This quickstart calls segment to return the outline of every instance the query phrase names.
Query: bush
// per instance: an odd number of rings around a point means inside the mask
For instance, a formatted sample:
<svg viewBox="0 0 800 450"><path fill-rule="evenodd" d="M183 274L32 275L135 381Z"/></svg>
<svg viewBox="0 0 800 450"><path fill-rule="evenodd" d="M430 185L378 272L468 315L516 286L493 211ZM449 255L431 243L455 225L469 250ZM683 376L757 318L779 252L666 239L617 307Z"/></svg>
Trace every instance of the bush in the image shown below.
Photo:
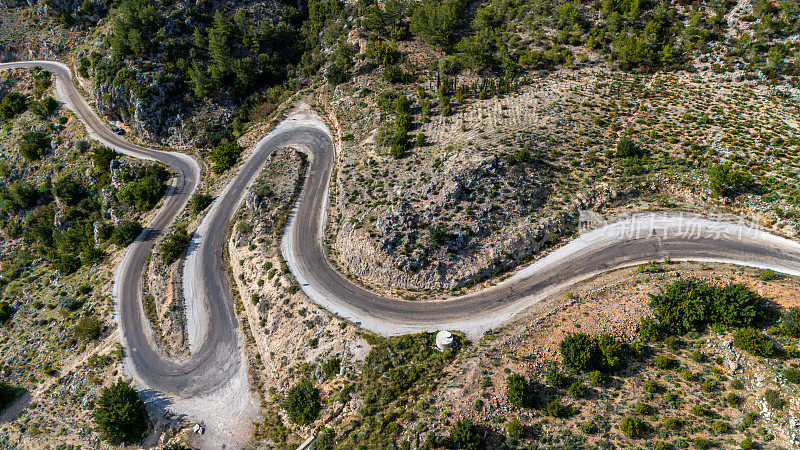
<svg viewBox="0 0 800 450"><path fill-rule="evenodd" d="M642 424L636 419L630 416L625 416L620 423L620 428L623 433L629 438L633 439L637 438L641 435L642 429Z"/></svg>
<svg viewBox="0 0 800 450"><path fill-rule="evenodd" d="M669 417L664 419L663 423L663 427L669 430L674 430L679 428L683 425L682 424L681 420L674 417Z"/></svg>
<svg viewBox="0 0 800 450"><path fill-rule="evenodd" d="M712 428L715 434L722 434L727 432L729 428L729 425L725 422L721 420L718 420L713 423Z"/></svg>
<svg viewBox="0 0 800 450"><path fill-rule="evenodd" d="M292 422L299 425L306 425L312 423L317 417L321 408L319 391L310 380L302 380L289 390L284 401L283 406Z"/></svg>
<svg viewBox="0 0 800 450"><path fill-rule="evenodd" d="M61 201L68 205L73 206L80 202L86 196L86 192L82 183L71 175L65 175L57 180L53 187L53 194Z"/></svg>
<svg viewBox="0 0 800 450"><path fill-rule="evenodd" d="M668 336L668 337L664 339L664 345L673 350L677 350L683 346L683 341L678 338L674 336Z"/></svg>
<svg viewBox="0 0 800 450"><path fill-rule="evenodd" d="M134 388L129 383L119 380L117 382L103 389L97 403L93 414L95 423L102 438L113 445L137 443L144 438L148 425L148 416L143 402Z"/></svg>
<svg viewBox="0 0 800 450"><path fill-rule="evenodd" d="M568 393L572 398L577 399L585 397L587 393L587 387L583 384L579 382L573 382L568 389Z"/></svg>
<svg viewBox="0 0 800 450"><path fill-rule="evenodd" d="M652 342L656 342L661 340L661 331L656 321L651 318L644 318L640 320L639 329L639 334L643 341Z"/></svg>
<svg viewBox="0 0 800 450"><path fill-rule="evenodd" d="M7 120L12 119L26 110L27 106L27 100L24 95L16 92L11 92L4 97L0 103L0 117Z"/></svg>
<svg viewBox="0 0 800 450"><path fill-rule="evenodd" d="M719 164L710 168L707 173L709 186L712 192L722 197L733 198L743 191L752 182L747 174L739 171L727 164Z"/></svg>
<svg viewBox="0 0 800 450"><path fill-rule="evenodd" d="M197 215L204 211L213 201L213 196L203 193L197 193L193 196L190 207L192 214Z"/></svg>
<svg viewBox="0 0 800 450"><path fill-rule="evenodd" d="M19 149L21 156L22 156L29 161L34 161L40 159L44 154L45 149L48 147L49 143L45 134L41 132L25 132L22 136L19 142Z"/></svg>
<svg viewBox="0 0 800 450"><path fill-rule="evenodd" d="M553 363L549 365L545 373L546 379L549 385L555 388L559 389L567 387L571 381L568 376L567 376L559 370L557 365Z"/></svg>
<svg viewBox="0 0 800 450"><path fill-rule="evenodd" d="M165 182L171 174L161 166L157 165L153 165L147 167L135 174L136 180L125 184L117 192L116 197L122 203L131 206L140 211L146 211L152 209L158 202L162 196L166 187Z"/></svg>
<svg viewBox="0 0 800 450"><path fill-rule="evenodd" d="M122 221L115 227L111 237L113 243L120 247L125 247L132 243L139 235L142 231L142 227L138 222L125 220L127 221Z"/></svg>
<svg viewBox="0 0 800 450"><path fill-rule="evenodd" d="M767 357L773 356L776 352L776 347L771 339L756 329L748 327L737 330L733 335L733 345L738 348L756 356Z"/></svg>
<svg viewBox="0 0 800 450"><path fill-rule="evenodd" d="M601 334L597 339L597 345L602 355L602 365L605 370L612 370L618 368L621 362L622 350L622 344L614 337L608 334Z"/></svg>
<svg viewBox="0 0 800 450"><path fill-rule="evenodd" d="M341 367L341 360L338 358L332 358L322 363L322 370L323 374L326 379L330 379L339 374Z"/></svg>
<svg viewBox="0 0 800 450"><path fill-rule="evenodd" d="M189 237L185 225L179 225L173 233L164 238L160 248L164 264L169 265L177 259L186 249L189 243Z"/></svg>
<svg viewBox="0 0 800 450"><path fill-rule="evenodd" d="M524 432L524 427L518 419L514 418L509 421L507 426L507 430L508 436L512 439L517 440L521 438Z"/></svg>
<svg viewBox="0 0 800 450"><path fill-rule="evenodd" d="M796 384L800 384L800 369L794 367L790 367L783 370L783 374L786 379L790 382Z"/></svg>
<svg viewBox="0 0 800 450"><path fill-rule="evenodd" d="M693 441L693 444L696 448L701 449L705 449L709 447L709 443L708 439L700 437L696 437Z"/></svg>
<svg viewBox="0 0 800 450"><path fill-rule="evenodd" d="M692 278L675 281L659 293L651 296L650 306L656 311L656 320L660 329L672 334L681 335L691 331L702 331L708 324L720 324L729 327L740 327L753 326L770 312L757 294L742 284L731 284L720 287Z"/></svg>
<svg viewBox="0 0 800 450"><path fill-rule="evenodd" d="M469 419L464 419L455 423L451 429L447 444L450 448L454 448L468 450L476 450L485 447L487 432L480 427L474 424Z"/></svg>
<svg viewBox="0 0 800 450"><path fill-rule="evenodd" d="M40 101L33 104L31 109L39 118L43 120L48 118L58 109L58 104L56 100L48 96Z"/></svg>
<svg viewBox="0 0 800 450"><path fill-rule="evenodd" d="M753 448L753 442L751 438L747 437L748 438L743 439L740 444L740 448L743 450L749 450Z"/></svg>
<svg viewBox="0 0 800 450"><path fill-rule="evenodd" d="M658 355L655 359L655 365L657 369L663 370L667 370L673 367L675 361L668 357L664 355Z"/></svg>
<svg viewBox="0 0 800 450"><path fill-rule="evenodd" d="M620 158L626 158L639 157L645 154L644 150L639 147L633 140L627 137L623 137L617 144L616 152L616 156Z"/></svg>
<svg viewBox="0 0 800 450"><path fill-rule="evenodd" d="M800 337L800 307L792 307L787 309L781 314L780 327L782 333L788 336L796 338Z"/></svg>
<svg viewBox="0 0 800 450"><path fill-rule="evenodd" d="M651 407L647 404L643 402L639 401L634 405L634 409L636 413L640 414L645 415L649 414L651 411Z"/></svg>
<svg viewBox="0 0 800 450"><path fill-rule="evenodd" d="M102 330L102 322L94 316L86 316L88 317L83 317L77 322L73 328L73 332L77 338L87 341L96 339L100 337Z"/></svg>
<svg viewBox="0 0 800 450"><path fill-rule="evenodd" d="M602 356L596 342L588 335L584 333L572 333L565 337L560 344L560 350L564 364L571 369L581 371L589 371L599 368Z"/></svg>
<svg viewBox="0 0 800 450"><path fill-rule="evenodd" d="M599 429L597 425L594 421L587 421L589 422L582 423L580 427L581 431L585 434L592 434L596 433L600 430Z"/></svg>
<svg viewBox="0 0 800 450"><path fill-rule="evenodd" d="M781 396L779 392L771 389L767 389L763 395L763 399L765 400L769 407L775 410L780 410L784 409L787 403Z"/></svg>
<svg viewBox="0 0 800 450"><path fill-rule="evenodd" d="M441 49L446 49L450 47L455 29L456 29L463 6L462 2L458 0L446 0L441 2L432 0L425 0L416 4L413 11L410 24L410 29L413 34L421 38L430 44Z"/></svg>
<svg viewBox="0 0 800 450"><path fill-rule="evenodd" d="M238 160L241 154L242 150L239 145L226 139L222 139L220 143L210 152L209 157L210 160L213 164L212 170L215 174L219 174L223 173L234 165Z"/></svg>
<svg viewBox="0 0 800 450"><path fill-rule="evenodd" d="M726 404L727 402L729 406L733 407L738 406L741 402L741 398L738 394L731 392L725 398Z"/></svg>
<svg viewBox="0 0 800 450"><path fill-rule="evenodd" d="M518 374L512 374L507 377L507 397L510 403L518 407L525 407L529 405L528 396L528 384L524 377Z"/></svg>
<svg viewBox="0 0 800 450"><path fill-rule="evenodd" d="M659 387L657 383L655 381L651 380L647 380L643 385L643 390L644 388L645 392L651 393L655 393L658 391Z"/></svg>
<svg viewBox="0 0 800 450"><path fill-rule="evenodd" d="M608 381L608 376L600 371L596 370L589 373L588 378L590 384L597 387L605 385Z"/></svg>
<svg viewBox="0 0 800 450"><path fill-rule="evenodd" d="M565 406L558 400L553 400L548 403L544 411L546 415L557 418L562 417L567 417L570 413L570 408Z"/></svg>

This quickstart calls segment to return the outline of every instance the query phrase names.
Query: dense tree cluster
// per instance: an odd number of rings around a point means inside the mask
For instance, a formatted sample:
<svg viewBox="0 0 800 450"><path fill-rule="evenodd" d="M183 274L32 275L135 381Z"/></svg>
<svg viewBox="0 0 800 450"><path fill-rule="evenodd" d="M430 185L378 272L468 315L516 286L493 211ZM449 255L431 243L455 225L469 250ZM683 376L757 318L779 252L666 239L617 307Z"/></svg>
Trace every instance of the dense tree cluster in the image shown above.
<svg viewBox="0 0 800 450"><path fill-rule="evenodd" d="M560 350L564 365L574 370L586 372L595 370L608 371L616 369L621 361L623 349L621 343L611 335L605 334L595 337L590 336L584 333L574 333L565 337L560 344Z"/></svg>
<svg viewBox="0 0 800 450"><path fill-rule="evenodd" d="M773 312L765 303L761 297L743 284L731 284L719 286L693 278L689 278L676 281L665 288L659 293L651 296L651 306L655 312L655 320L642 322L648 336L655 337L661 332L676 335L680 335L692 331L701 331L708 325L717 324L729 327L752 327L770 318Z"/></svg>
<svg viewBox="0 0 800 450"><path fill-rule="evenodd" d="M148 427L148 416L143 402L131 384L120 380L102 390L93 413L95 423L102 438L112 445L129 444L140 442L144 437Z"/></svg>
<svg viewBox="0 0 800 450"><path fill-rule="evenodd" d="M310 424L317 419L321 407L319 391L310 380L302 380L289 390L284 400L283 405L291 421L299 425L306 425Z"/></svg>

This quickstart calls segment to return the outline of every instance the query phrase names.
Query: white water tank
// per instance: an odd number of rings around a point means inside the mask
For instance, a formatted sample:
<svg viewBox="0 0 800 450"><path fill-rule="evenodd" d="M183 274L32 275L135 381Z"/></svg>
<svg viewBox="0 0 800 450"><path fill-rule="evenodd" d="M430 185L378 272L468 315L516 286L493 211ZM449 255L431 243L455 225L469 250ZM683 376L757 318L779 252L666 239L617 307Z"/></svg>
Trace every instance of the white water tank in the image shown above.
<svg viewBox="0 0 800 450"><path fill-rule="evenodd" d="M452 333L446 330L442 330L437 333L435 341L436 341L436 346L440 351L444 351L447 348L451 348L454 339Z"/></svg>

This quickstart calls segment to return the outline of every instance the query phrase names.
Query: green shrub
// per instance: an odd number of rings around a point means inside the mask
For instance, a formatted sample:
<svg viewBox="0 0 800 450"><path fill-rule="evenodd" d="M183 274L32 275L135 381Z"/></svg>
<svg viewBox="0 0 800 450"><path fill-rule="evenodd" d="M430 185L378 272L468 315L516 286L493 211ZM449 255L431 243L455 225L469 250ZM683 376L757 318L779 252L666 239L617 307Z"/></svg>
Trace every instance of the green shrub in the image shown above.
<svg viewBox="0 0 800 450"><path fill-rule="evenodd" d="M658 392L659 388L659 386L655 381L651 380L647 380L643 385L643 389L647 392L650 393L654 393Z"/></svg>
<svg viewBox="0 0 800 450"><path fill-rule="evenodd" d="M710 168L707 172L709 187L713 193L722 197L733 198L746 189L752 182L747 173L739 171L727 164L719 164Z"/></svg>
<svg viewBox="0 0 800 450"><path fill-rule="evenodd" d="M48 140L45 134L41 132L25 132L22 136L19 142L19 151L22 156L29 161L34 161L40 159L43 155L49 144Z"/></svg>
<svg viewBox="0 0 800 450"><path fill-rule="evenodd" d="M558 400L551 400L547 405L544 411L546 415L557 418L562 417L567 417L570 413L571 409L565 406Z"/></svg>
<svg viewBox="0 0 800 450"><path fill-rule="evenodd" d="M709 443L708 439L701 437L697 437L693 439L693 444L696 448L701 449L705 449L709 447Z"/></svg>
<svg viewBox="0 0 800 450"><path fill-rule="evenodd" d="M421 38L428 43L435 47L442 49L446 49L450 47L463 7L463 2L456 0L448 0L441 2L430 0L424 0L416 5L413 10L410 23L410 31L416 36Z"/></svg>
<svg viewBox="0 0 800 450"><path fill-rule="evenodd" d="M663 427L669 430L675 430L681 427L682 423L680 419L673 417L668 417L664 419L663 423Z"/></svg>
<svg viewBox="0 0 800 450"><path fill-rule="evenodd" d="M761 274L761 279L764 281L771 281L777 279L778 275L776 272L770 269L765 269Z"/></svg>
<svg viewBox="0 0 800 450"><path fill-rule="evenodd" d="M450 435L447 441L447 445L451 448L470 450L475 450L485 447L487 432L467 419L456 422L450 430Z"/></svg>
<svg viewBox="0 0 800 450"><path fill-rule="evenodd" d="M784 369L782 373L787 380L788 381L795 384L800 384L800 369L793 367L789 367Z"/></svg>
<svg viewBox="0 0 800 450"><path fill-rule="evenodd" d="M524 427L520 421L516 418L512 418L509 422L507 426L507 430L508 436L512 439L516 440L520 439L523 435L524 431Z"/></svg>
<svg viewBox="0 0 800 450"><path fill-rule="evenodd" d="M651 407L646 403L639 401L634 406L634 410L636 413L645 415L650 413L651 411Z"/></svg>
<svg viewBox="0 0 800 450"><path fill-rule="evenodd" d="M58 108L58 104L56 100L48 96L40 101L33 103L31 108L34 113L42 120L46 119L52 115Z"/></svg>
<svg viewBox="0 0 800 450"><path fill-rule="evenodd" d="M203 193L196 193L192 199L190 208L193 215L197 215L204 211L213 201L213 196Z"/></svg>
<svg viewBox="0 0 800 450"><path fill-rule="evenodd" d="M585 397L587 393L587 387L583 383L577 382L573 382L568 389L568 393L572 398L577 399Z"/></svg>
<svg viewBox="0 0 800 450"><path fill-rule="evenodd" d="M776 352L776 348L774 342L768 337L755 328L741 328L733 333L733 345L738 348L756 356L767 357L773 356Z"/></svg>
<svg viewBox="0 0 800 450"><path fill-rule="evenodd" d="M608 381L608 376L602 372L596 370L589 373L588 378L590 384L597 387L604 386Z"/></svg>
<svg viewBox="0 0 800 450"><path fill-rule="evenodd" d="M282 405L292 422L299 425L307 425L313 422L317 417L321 408L319 390L315 387L311 381L306 379L299 382L289 390Z"/></svg>
<svg viewBox="0 0 800 450"><path fill-rule="evenodd" d="M782 333L788 336L796 338L800 337L800 307L792 307L787 309L781 314L780 327Z"/></svg>
<svg viewBox="0 0 800 450"><path fill-rule="evenodd" d="M222 174L236 163L241 155L242 149L236 142L229 141L228 139L222 139L218 145L209 153L209 160L213 163L212 170L215 174Z"/></svg>
<svg viewBox="0 0 800 450"><path fill-rule="evenodd" d="M597 425L594 421L589 421L582 423L580 426L581 431L586 434L593 434L598 433L599 429Z"/></svg>
<svg viewBox="0 0 800 450"><path fill-rule="evenodd" d="M189 243L189 237L185 225L179 225L174 232L164 238L160 248L162 256L162 260L164 264L169 265L176 260L186 249Z"/></svg>
<svg viewBox="0 0 800 450"><path fill-rule="evenodd" d="M770 408L777 410L783 410L787 404L786 400L783 399L779 392L771 389L767 389L762 397L766 401Z"/></svg>
<svg viewBox="0 0 800 450"><path fill-rule="evenodd" d="M683 346L683 341L675 336L669 336L664 339L664 344L669 348L673 350L677 350Z"/></svg>
<svg viewBox="0 0 800 450"><path fill-rule="evenodd" d="M111 239L113 243L120 247L126 247L135 240L142 231L142 227L138 222L125 220L118 223L111 236Z"/></svg>
<svg viewBox="0 0 800 450"><path fill-rule="evenodd" d="M691 380L693 377L693 373L688 369L683 369L681 373L681 377L685 380Z"/></svg>
<svg viewBox="0 0 800 450"><path fill-rule="evenodd" d="M729 428L729 425L725 422L721 420L716 420L712 425L712 430L713 430L715 434L722 434L727 432Z"/></svg>
<svg viewBox="0 0 800 450"><path fill-rule="evenodd" d="M720 324L729 327L746 327L755 325L761 319L770 315L769 310L758 295L743 284L731 284L721 287L691 278L676 281L662 290L659 294L651 295L650 305L656 312L656 320L660 328L671 334L681 335L691 331L702 331L708 324Z"/></svg>
<svg viewBox="0 0 800 450"><path fill-rule="evenodd" d="M326 379L330 379L339 374L341 367L341 360L338 358L332 358L322 363L322 370L323 374Z"/></svg>
<svg viewBox="0 0 800 450"><path fill-rule="evenodd" d="M664 355L658 355L655 359L655 365L657 369L663 370L667 370L673 367L675 363L674 360Z"/></svg>
<svg viewBox="0 0 800 450"><path fill-rule="evenodd" d="M726 403L733 407L738 406L741 402L741 398L738 394L730 392L725 398Z"/></svg>
<svg viewBox="0 0 800 450"><path fill-rule="evenodd" d="M134 388L129 383L120 380L102 390L93 413L95 423L102 438L113 445L138 443L144 438L148 425L148 416L143 402Z"/></svg>
<svg viewBox="0 0 800 450"><path fill-rule="evenodd" d="M631 139L627 137L623 137L617 144L616 153L616 157L621 158L626 158L639 157L644 155L645 151L641 148Z"/></svg>
<svg viewBox="0 0 800 450"><path fill-rule="evenodd" d="M690 356L693 361L699 363L700 363L704 362L706 358L704 354L701 352L696 350L692 352Z"/></svg>
<svg viewBox="0 0 800 450"><path fill-rule="evenodd" d="M740 380L736 379L731 382L730 387L733 389L739 390L744 389L744 383Z"/></svg>
<svg viewBox="0 0 800 450"><path fill-rule="evenodd" d="M601 334L596 341L601 354L602 354L602 361L601 366L606 370L614 370L620 366L622 359L622 345L616 338L608 334Z"/></svg>
<svg viewBox="0 0 800 450"><path fill-rule="evenodd" d="M720 386L718 382L714 380L705 380L701 385L701 389L705 392L711 392L716 391L720 389Z"/></svg>
<svg viewBox="0 0 800 450"><path fill-rule="evenodd" d="M12 119L26 110L27 106L27 100L25 96L17 92L9 92L0 102L0 118L8 120Z"/></svg>
<svg viewBox="0 0 800 450"><path fill-rule="evenodd" d="M522 376L518 374L512 374L507 377L507 397L510 403L518 407L524 407L529 406L529 401L528 397L529 393L528 384L527 380Z"/></svg>
<svg viewBox="0 0 800 450"><path fill-rule="evenodd" d="M548 367L545 373L546 379L549 385L555 388L559 389L566 388L570 383L570 378L559 370L557 365L551 363Z"/></svg>
<svg viewBox="0 0 800 450"><path fill-rule="evenodd" d="M169 179L170 173L160 165L151 165L138 170L132 175L135 179L123 185L116 193L117 200L140 211L147 211L153 208L161 198L166 188L165 182Z"/></svg>
<svg viewBox="0 0 800 450"><path fill-rule="evenodd" d="M581 371L588 371L601 368L602 355L596 343L588 334L582 333L571 333L564 338L560 344L560 350L564 364L571 369Z"/></svg>
<svg viewBox="0 0 800 450"><path fill-rule="evenodd" d="M629 438L633 439L637 438L641 435L642 431L642 423L637 420L631 416L625 416L621 421L619 426L621 431Z"/></svg>
<svg viewBox="0 0 800 450"><path fill-rule="evenodd" d="M740 445L739 445L742 450L749 450L753 448L753 442L751 438L747 437L741 441Z"/></svg>
<svg viewBox="0 0 800 450"><path fill-rule="evenodd" d="M639 329L639 334L643 341L650 342L657 342L661 340L661 331L656 321L651 318L644 318L640 320Z"/></svg>
<svg viewBox="0 0 800 450"><path fill-rule="evenodd" d="M99 338L102 332L102 322L94 316L93 315L87 316L80 318L73 328L73 333L75 334L76 338L87 341Z"/></svg>

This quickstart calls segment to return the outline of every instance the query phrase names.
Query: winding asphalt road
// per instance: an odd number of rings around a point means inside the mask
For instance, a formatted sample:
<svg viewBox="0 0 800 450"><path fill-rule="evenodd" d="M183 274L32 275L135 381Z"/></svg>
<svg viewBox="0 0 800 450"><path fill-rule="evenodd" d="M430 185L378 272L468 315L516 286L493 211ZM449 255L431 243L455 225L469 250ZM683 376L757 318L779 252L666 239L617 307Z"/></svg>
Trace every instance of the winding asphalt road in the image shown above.
<svg viewBox="0 0 800 450"><path fill-rule="evenodd" d="M112 132L93 112L72 84L70 70L61 63L39 61L1 64L0 69L38 66L56 74L59 94L84 123L92 136L112 148L132 156L160 161L171 166L175 176L165 202L141 236L129 247L119 265L114 290L123 344L127 351L126 368L134 373L145 387L173 396L190 399L211 395L242 370L240 337L225 269L224 246L230 224L248 189L275 148L290 146L309 152L308 176L282 241L282 253L305 292L318 304L373 331L388 335L424 330L461 329L474 336L503 323L549 294L577 281L617 268L662 259L726 262L765 268L800 276L800 244L739 224L662 214L649 214L628 219L590 231L494 286L460 297L428 302L410 302L380 295L357 286L331 266L323 245L330 178L336 155L330 131L312 111L305 107L289 117L259 143L221 195L214 202L194 237L185 263L184 285L191 356L186 361L174 361L162 355L155 345L141 307L142 278L147 256L152 250L154 239L178 216L197 187L201 168L191 157L178 153L157 151L129 143Z"/></svg>

